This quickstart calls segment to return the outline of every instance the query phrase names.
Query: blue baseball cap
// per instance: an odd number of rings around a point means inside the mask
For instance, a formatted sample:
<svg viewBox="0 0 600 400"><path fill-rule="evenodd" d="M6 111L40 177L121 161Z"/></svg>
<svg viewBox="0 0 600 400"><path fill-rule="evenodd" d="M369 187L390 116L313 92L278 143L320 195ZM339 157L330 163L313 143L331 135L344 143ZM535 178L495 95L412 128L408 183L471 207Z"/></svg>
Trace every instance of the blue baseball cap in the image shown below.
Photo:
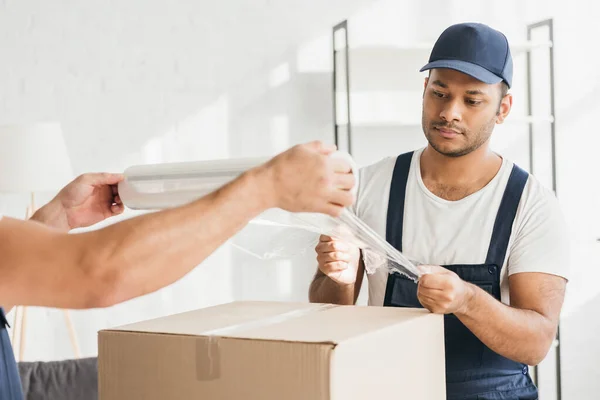
<svg viewBox="0 0 600 400"><path fill-rule="evenodd" d="M503 81L511 88L513 69L513 63L507 38L504 34L486 25L478 23L461 23L449 27L440 35L433 48L428 63L420 71L442 68L453 69L471 76L480 81L489 84L495 84Z"/></svg>

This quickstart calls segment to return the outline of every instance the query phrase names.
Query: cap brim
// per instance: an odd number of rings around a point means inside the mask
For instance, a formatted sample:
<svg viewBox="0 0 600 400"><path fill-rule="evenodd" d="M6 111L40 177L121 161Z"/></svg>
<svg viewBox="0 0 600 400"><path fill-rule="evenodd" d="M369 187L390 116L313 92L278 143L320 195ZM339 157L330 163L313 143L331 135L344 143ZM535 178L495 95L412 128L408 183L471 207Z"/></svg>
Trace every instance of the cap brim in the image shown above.
<svg viewBox="0 0 600 400"><path fill-rule="evenodd" d="M422 72L428 70L441 68L452 69L471 76L480 81L487 84L495 84L503 81L503 79L482 67L478 65L460 60L437 60L427 64L419 70Z"/></svg>

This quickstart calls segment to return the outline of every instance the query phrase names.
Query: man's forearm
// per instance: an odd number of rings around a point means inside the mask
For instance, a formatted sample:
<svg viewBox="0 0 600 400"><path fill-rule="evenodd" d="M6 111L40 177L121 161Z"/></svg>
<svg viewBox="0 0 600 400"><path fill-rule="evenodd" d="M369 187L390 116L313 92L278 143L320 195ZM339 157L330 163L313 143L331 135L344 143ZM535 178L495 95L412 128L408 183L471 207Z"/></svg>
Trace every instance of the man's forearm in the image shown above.
<svg viewBox="0 0 600 400"><path fill-rule="evenodd" d="M469 284L470 294L463 311L455 314L484 344L497 353L512 360L530 365L536 365L543 360L553 341L556 333L555 322L536 311L516 308L503 304L475 285Z"/></svg>
<svg viewBox="0 0 600 400"><path fill-rule="evenodd" d="M354 305L356 300L355 288L355 284L342 285L336 282L325 275L319 272L310 285L309 294L309 301L315 303L327 303L345 305Z"/></svg>
<svg viewBox="0 0 600 400"><path fill-rule="evenodd" d="M219 190L187 206L158 213L144 215L92 232L70 235L50 231L39 225L12 220L3 221L4 229L0 229L0 253L3 257L0 268L5 284L0 283L0 303L49 306L65 308L81 308L107 306L154 291L179 279L190 271L230 237L246 225L248 221L267 208L274 206L271 198L263 198L264 172L260 170L249 173ZM19 265L19 274L14 268ZM37 251L31 251L30 245Z"/></svg>
<svg viewBox="0 0 600 400"><path fill-rule="evenodd" d="M110 304L118 303L156 290L179 279L190 271L248 223L253 218L272 205L269 199L264 198L259 182L253 172L196 202L185 207L171 210L153 215L148 215L97 231L93 235L91 242L98 241L103 245L93 246L89 254L89 265L102 269L95 260L104 260L111 269L107 277L120 283L109 300ZM94 246L103 249L103 254L98 258ZM127 268L123 272L124 264Z"/></svg>

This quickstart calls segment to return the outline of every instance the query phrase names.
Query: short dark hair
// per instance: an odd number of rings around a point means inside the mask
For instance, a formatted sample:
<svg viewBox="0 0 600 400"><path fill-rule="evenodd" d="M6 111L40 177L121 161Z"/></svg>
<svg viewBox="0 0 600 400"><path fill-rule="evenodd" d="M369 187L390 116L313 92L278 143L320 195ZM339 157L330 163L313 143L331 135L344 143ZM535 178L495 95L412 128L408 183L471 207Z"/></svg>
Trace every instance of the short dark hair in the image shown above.
<svg viewBox="0 0 600 400"><path fill-rule="evenodd" d="M503 99L508 93L509 89L508 84L504 81L502 81L501 84L501 99Z"/></svg>
<svg viewBox="0 0 600 400"><path fill-rule="evenodd" d="M499 114L502 103L502 101L504 98L508 93L509 88L507 83L504 81L503 80L500 84L500 96L498 106L497 114Z"/></svg>

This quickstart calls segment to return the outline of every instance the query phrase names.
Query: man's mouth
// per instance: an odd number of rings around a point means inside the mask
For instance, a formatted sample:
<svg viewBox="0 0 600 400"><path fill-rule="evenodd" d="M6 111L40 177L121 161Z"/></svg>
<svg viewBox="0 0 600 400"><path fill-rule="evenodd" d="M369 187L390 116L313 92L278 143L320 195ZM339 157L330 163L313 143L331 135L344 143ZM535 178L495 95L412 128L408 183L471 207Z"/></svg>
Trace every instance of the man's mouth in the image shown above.
<svg viewBox="0 0 600 400"><path fill-rule="evenodd" d="M460 135L461 133L455 130L443 127L434 127L435 129L439 131L440 135L445 138L450 139L454 138Z"/></svg>

